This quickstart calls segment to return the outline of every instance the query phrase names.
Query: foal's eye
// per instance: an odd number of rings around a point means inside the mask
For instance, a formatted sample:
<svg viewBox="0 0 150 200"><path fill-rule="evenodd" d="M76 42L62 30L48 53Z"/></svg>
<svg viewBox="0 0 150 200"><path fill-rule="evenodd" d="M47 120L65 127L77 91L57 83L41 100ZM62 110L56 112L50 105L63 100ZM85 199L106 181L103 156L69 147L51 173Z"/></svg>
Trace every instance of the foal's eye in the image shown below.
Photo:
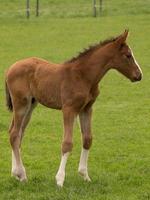
<svg viewBox="0 0 150 200"><path fill-rule="evenodd" d="M127 58L130 59L132 57L131 54L126 55Z"/></svg>

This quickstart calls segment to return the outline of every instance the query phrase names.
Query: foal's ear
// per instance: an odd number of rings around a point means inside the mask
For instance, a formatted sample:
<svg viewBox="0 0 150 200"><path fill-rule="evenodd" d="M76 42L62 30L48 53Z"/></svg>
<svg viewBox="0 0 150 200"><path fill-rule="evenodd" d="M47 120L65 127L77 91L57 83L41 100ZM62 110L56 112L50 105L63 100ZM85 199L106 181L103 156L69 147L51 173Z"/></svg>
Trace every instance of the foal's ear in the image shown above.
<svg viewBox="0 0 150 200"><path fill-rule="evenodd" d="M122 34L116 39L115 43L120 46L121 45L125 43L128 36L129 31L127 30L125 30L123 34Z"/></svg>

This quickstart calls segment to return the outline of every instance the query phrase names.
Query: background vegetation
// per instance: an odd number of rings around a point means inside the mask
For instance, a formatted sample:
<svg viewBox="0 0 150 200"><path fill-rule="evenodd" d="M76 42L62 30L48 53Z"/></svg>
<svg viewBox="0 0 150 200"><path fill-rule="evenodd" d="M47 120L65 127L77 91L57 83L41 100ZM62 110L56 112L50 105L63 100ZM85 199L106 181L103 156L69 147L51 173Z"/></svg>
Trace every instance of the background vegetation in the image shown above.
<svg viewBox="0 0 150 200"><path fill-rule="evenodd" d="M150 117L149 113L150 75L149 62L150 48L150 41L149 37L150 33L150 0L140 1L141 0L134 1L128 0L124 1L114 0L104 1L104 10L102 16L95 18L92 17L92 5L91 1L79 0L44 0L40 2L41 6L41 14L39 18L34 17L34 10L32 10L32 16L28 21L25 17L25 1L9 0L0 0L0 7L1 8L0 15L0 200L66 200L85 200L150 200ZM40 105L36 109L33 114L31 122L26 131L25 137L22 144L23 160L27 171L28 179L28 183L23 184L10 177L11 161L11 154L7 132L11 117L5 106L4 79L4 75L9 66L17 60L27 57L36 56L55 62L61 62L73 56L82 48L111 36L117 35L123 32L125 28L130 28L130 36L128 40L142 69L144 74L143 80L139 83L135 84L130 83L126 78L114 71L111 71L105 76L100 85L101 89L101 93L94 106L93 125L93 131L94 139L93 144L89 158L89 171L92 181L91 183L85 183L77 173L78 162L80 155L81 144L80 143L80 132L77 122L74 133L74 148L67 165L67 176L63 189L57 189L54 178L58 168L60 156L60 147L62 136L62 119L61 112L48 109ZM31 1L32 9L36 1Z"/></svg>

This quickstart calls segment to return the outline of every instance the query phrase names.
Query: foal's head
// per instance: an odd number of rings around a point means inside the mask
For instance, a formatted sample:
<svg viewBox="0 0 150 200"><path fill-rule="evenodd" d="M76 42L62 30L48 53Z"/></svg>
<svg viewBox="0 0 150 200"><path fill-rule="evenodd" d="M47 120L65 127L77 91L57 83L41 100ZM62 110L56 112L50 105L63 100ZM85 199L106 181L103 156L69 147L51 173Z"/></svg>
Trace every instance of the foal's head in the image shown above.
<svg viewBox="0 0 150 200"><path fill-rule="evenodd" d="M142 79L142 72L138 64L135 59L132 51L130 47L127 45L126 40L128 35L128 31L125 31L123 34L118 37L117 38L114 42L115 50L116 48L115 54L112 60L111 64L113 68L114 68L121 73L131 80L132 82L139 81Z"/></svg>

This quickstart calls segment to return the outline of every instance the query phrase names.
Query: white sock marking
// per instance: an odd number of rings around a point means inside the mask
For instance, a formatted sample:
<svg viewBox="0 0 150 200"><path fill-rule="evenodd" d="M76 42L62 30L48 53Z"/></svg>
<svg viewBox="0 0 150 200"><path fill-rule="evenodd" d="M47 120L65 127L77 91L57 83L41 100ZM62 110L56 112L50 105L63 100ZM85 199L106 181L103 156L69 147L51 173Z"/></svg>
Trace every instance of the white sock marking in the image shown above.
<svg viewBox="0 0 150 200"><path fill-rule="evenodd" d="M16 168L16 161L15 156L12 150L12 173Z"/></svg>
<svg viewBox="0 0 150 200"><path fill-rule="evenodd" d="M90 179L88 175L88 169L87 165L88 159L89 150L87 150L83 148L82 149L80 159L79 166L78 170L81 175L83 176L86 181L90 181Z"/></svg>
<svg viewBox="0 0 150 200"><path fill-rule="evenodd" d="M16 158L14 153L12 150L12 173L11 171L12 175L13 176L14 176L21 181L23 181L27 179L25 169L23 165L22 160L19 160L21 161L17 164Z"/></svg>
<svg viewBox="0 0 150 200"><path fill-rule="evenodd" d="M64 155L62 155L60 164L59 169L56 175L56 181L58 186L62 187L64 182L65 176L65 169L67 161L69 154L69 152L65 153Z"/></svg>

